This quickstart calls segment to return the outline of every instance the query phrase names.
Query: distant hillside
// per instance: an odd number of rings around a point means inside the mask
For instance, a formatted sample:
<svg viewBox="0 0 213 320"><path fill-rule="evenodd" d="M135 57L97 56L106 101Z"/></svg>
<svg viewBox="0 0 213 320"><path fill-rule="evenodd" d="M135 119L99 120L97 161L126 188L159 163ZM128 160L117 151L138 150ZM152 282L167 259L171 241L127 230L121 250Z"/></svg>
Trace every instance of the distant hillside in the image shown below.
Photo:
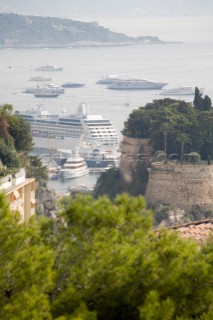
<svg viewBox="0 0 213 320"><path fill-rule="evenodd" d="M14 14L0 14L0 47L60 47L77 45L81 46L94 45L120 45L140 43L158 43L163 42L157 37L152 36L138 37L139 38L130 37L124 34L113 32L108 29L98 25L96 22L83 22L66 19L55 18L51 17L25 16Z"/></svg>

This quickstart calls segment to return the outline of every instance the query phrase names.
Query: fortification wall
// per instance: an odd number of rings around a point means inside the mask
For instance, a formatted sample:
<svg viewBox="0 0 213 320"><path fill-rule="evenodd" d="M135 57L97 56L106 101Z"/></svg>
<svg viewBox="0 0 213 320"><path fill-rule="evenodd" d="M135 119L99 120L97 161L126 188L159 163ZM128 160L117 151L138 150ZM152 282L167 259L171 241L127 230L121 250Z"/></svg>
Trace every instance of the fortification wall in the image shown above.
<svg viewBox="0 0 213 320"><path fill-rule="evenodd" d="M147 203L155 205L160 204L170 204L171 206L181 208L188 212L199 210L208 211L213 209L213 165L194 165L188 164L184 165L171 163L164 164L160 163L153 163L149 173L149 179L146 194Z"/></svg>
<svg viewBox="0 0 213 320"><path fill-rule="evenodd" d="M147 159L151 156L152 152L152 148L150 144L150 140L148 139L131 138L129 137L123 136L122 142L121 145L121 150L120 169L126 181L130 182L132 178L131 175L131 169L133 165L135 165L138 159L137 156L141 151L141 149L143 149L143 153L147 155Z"/></svg>

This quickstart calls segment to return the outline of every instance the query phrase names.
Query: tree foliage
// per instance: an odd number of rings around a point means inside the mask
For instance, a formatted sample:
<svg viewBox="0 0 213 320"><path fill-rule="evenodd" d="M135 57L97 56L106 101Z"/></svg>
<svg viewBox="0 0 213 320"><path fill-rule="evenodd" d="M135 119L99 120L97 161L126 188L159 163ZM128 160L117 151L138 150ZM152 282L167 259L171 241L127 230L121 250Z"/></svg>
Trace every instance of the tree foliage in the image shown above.
<svg viewBox="0 0 213 320"><path fill-rule="evenodd" d="M108 195L111 199L115 198L116 195L123 192L126 188L126 184L119 169L120 168L112 168L101 174L99 178L97 180L94 190L94 195L97 199L98 196L104 195Z"/></svg>
<svg viewBox="0 0 213 320"><path fill-rule="evenodd" d="M213 111L211 105L211 100L207 95L203 98L198 88L195 88L195 95L193 105L180 100L165 99L155 100L151 103L146 104L145 106L133 111L126 122L123 130L123 134L134 138L151 138L152 144L154 151L163 150L167 155L175 153L179 153L181 160L183 157L183 153L187 153L196 152L200 154L202 159L207 160L209 156L213 158L213 145L212 141L213 123Z"/></svg>
<svg viewBox="0 0 213 320"><path fill-rule="evenodd" d="M151 319L168 320L187 319L210 320L212 315L213 289L212 285L213 277L213 251L212 240L200 248L194 241L181 239L175 231L162 229L157 231L153 229L153 221L152 214L147 208L143 197L131 198L123 193L112 202L106 197L101 197L95 200L90 196L79 196L63 199L60 212L55 220L42 219L38 221L32 219L26 224L20 223L17 215L10 213L1 194L0 199L0 252L1 256L0 293L0 319L12 320L25 319L50 319L65 320L71 319L112 320L147 320Z"/></svg>
<svg viewBox="0 0 213 320"><path fill-rule="evenodd" d="M29 124L18 116L13 114L13 106L9 104L4 105L0 106L0 158L3 164L8 167L8 169L14 168L18 168L23 164L21 154L28 154L28 152L32 150L32 138Z"/></svg>
<svg viewBox="0 0 213 320"><path fill-rule="evenodd" d="M48 179L47 168L44 166L42 164L38 157L30 156L29 153L32 150L33 146L30 124L19 116L13 113L13 106L9 104L4 105L0 106L0 159L2 164L7 167L8 170L4 172L8 173L7 171L17 170L22 166L26 167L27 177L34 177L42 185L46 184Z"/></svg>
<svg viewBox="0 0 213 320"><path fill-rule="evenodd" d="M125 320L130 319L134 320L165 319L173 320L182 319L210 320L212 315L213 287L213 242L211 241L201 247L192 241L180 239L176 231L163 229L153 230L153 223L152 214L147 208L143 197L132 198L122 194L112 202L106 197L101 197L95 200L90 196L77 196L73 198L62 199L60 212L55 221L44 219L40 221L31 220L28 224L20 224L17 216L10 213L1 195L0 200L0 245L1 263L0 286L0 319L13 320L24 319L54 319Z"/></svg>

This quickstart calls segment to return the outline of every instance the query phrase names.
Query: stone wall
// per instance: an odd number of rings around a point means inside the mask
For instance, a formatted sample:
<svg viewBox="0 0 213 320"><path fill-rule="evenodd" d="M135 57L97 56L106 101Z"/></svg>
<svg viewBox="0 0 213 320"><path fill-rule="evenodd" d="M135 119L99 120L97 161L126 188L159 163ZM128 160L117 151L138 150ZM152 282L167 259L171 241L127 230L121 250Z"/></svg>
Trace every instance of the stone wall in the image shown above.
<svg viewBox="0 0 213 320"><path fill-rule="evenodd" d="M194 165L188 164L184 165L172 163L153 163L149 173L149 179L145 197L146 197L148 203L152 205L163 204L168 204L174 207L180 208L188 212L205 211L209 211L213 210L213 165Z"/></svg>
<svg viewBox="0 0 213 320"><path fill-rule="evenodd" d="M132 165L136 164L137 160L140 159L136 156L141 152L142 152L147 155L146 156L148 160L151 156L152 152L152 148L149 139L130 138L130 137L123 136L122 142L121 145L121 150L120 169L124 178L127 182L130 182L132 178L131 177L131 171Z"/></svg>

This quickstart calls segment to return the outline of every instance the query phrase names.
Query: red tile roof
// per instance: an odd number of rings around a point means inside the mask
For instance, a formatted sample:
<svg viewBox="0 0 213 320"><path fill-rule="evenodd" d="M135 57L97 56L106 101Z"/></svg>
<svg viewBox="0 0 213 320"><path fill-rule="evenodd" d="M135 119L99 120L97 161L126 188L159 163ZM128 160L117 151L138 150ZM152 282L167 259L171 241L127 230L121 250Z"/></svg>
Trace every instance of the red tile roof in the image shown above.
<svg viewBox="0 0 213 320"><path fill-rule="evenodd" d="M209 219L201 221L196 221L185 224L172 227L172 229L177 229L180 234L182 238L193 238L198 241L200 242L204 242L212 233L213 236L213 219Z"/></svg>

